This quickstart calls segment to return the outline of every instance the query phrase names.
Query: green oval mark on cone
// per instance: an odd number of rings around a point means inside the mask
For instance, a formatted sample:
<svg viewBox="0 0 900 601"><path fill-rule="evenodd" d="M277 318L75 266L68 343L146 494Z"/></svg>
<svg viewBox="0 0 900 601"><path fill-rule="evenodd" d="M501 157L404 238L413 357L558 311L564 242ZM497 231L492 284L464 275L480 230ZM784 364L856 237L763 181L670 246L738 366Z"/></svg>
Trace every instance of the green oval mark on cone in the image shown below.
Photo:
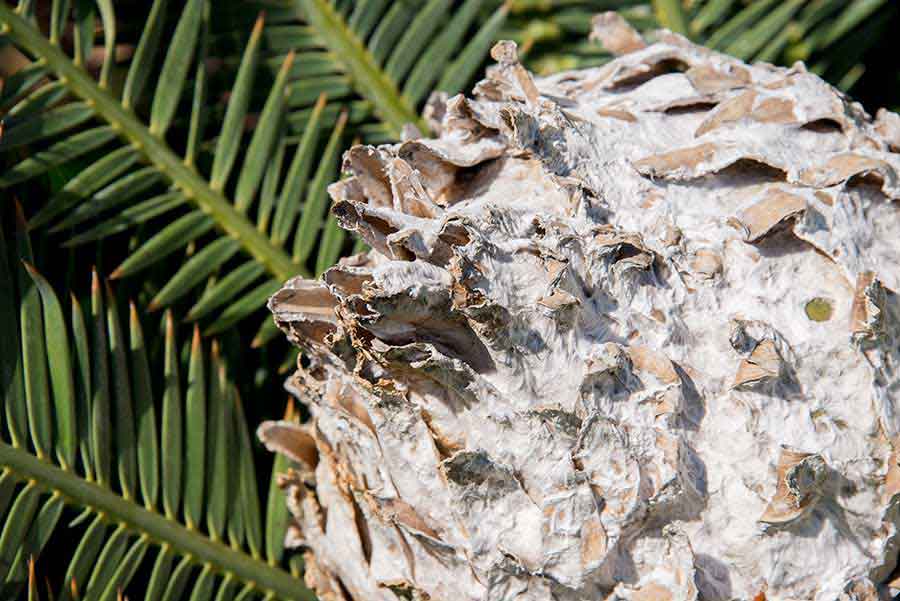
<svg viewBox="0 0 900 601"><path fill-rule="evenodd" d="M813 321L820 322L827 321L832 317L833 309L831 302L827 299L819 297L816 297L807 302L805 306L805 312L808 318Z"/></svg>

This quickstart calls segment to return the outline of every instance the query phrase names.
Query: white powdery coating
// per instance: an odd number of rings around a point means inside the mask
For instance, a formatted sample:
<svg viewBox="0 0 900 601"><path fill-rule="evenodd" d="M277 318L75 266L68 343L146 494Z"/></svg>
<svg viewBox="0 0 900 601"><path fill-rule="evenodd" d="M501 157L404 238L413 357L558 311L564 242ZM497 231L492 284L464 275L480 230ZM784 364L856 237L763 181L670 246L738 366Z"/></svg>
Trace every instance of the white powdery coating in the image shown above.
<svg viewBox="0 0 900 601"><path fill-rule="evenodd" d="M297 462L284 482L296 523L287 542L308 547L307 579L324 599L539 600L878 599L889 593L897 560L900 420L897 415L900 267L900 154L900 125L890 112L872 120L863 109L804 69L742 64L663 31L647 46L614 15L597 20L597 33L623 56L600 68L533 79L516 60L514 45L502 42L492 54L499 63L475 89L475 98L434 99L428 113L438 137L349 150L343 167L352 175L329 188L340 224L364 237L374 251L344 260L316 282L293 279L269 301L277 322L309 358L288 386L311 410L311 424L266 423L260 438Z"/></svg>

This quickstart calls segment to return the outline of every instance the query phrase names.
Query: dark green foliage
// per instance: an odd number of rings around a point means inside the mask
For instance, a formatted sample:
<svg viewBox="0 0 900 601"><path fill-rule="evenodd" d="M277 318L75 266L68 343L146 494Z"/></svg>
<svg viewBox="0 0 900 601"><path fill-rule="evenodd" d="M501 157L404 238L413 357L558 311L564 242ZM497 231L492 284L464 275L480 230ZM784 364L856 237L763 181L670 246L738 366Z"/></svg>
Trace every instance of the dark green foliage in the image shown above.
<svg viewBox="0 0 900 601"><path fill-rule="evenodd" d="M284 501L274 481L262 483L270 498L280 498L263 517L250 432L237 391L217 343L206 344L196 334L186 361L181 361L172 312L166 312L158 353L150 350L156 336L146 336L137 307L131 303L127 321L110 287L94 273L87 316L73 295L68 311L46 279L30 263L31 251L24 221L17 219L14 230L0 229L0 276L7 285L0 287L0 322L12 355L4 355L3 400L6 413L0 436L0 597L11 598L28 590L29 559L46 553L65 562L53 570L52 588L62 598L71 598L74 589L84 598L115 599L119 589L128 590L137 574L136 591L162 586L158 576L174 561L185 562L183 570L202 570L203 578L186 580L181 599L204 592L246 590L255 599L274 591L279 599L310 599L311 595L279 566L281 554L263 556L264 541L282 540L286 526Z"/></svg>

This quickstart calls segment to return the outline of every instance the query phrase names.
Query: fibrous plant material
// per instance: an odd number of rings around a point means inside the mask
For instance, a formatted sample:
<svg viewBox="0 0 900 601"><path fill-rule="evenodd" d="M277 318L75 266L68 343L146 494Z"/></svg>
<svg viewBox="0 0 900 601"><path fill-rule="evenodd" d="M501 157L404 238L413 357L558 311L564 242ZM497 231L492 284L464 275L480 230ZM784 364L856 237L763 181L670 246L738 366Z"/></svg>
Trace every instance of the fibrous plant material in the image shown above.
<svg viewBox="0 0 900 601"><path fill-rule="evenodd" d="M313 416L307 425L273 421L260 427L261 439L296 462L283 481L296 522L287 543L307 547L306 578L324 599L539 600L877 599L890 592L897 560L900 427L898 396L900 249L900 129L897 116L883 111L875 118L805 69L742 64L663 30L648 44L614 14L597 18L595 32L619 58L599 68L535 79L521 67L510 42L494 47L495 61L473 97L433 98L427 115L438 137L379 147L354 147L344 158L348 177L330 187L340 225L364 237L373 251L344 260L317 281L293 279L269 301L276 321L306 357L288 385Z"/></svg>

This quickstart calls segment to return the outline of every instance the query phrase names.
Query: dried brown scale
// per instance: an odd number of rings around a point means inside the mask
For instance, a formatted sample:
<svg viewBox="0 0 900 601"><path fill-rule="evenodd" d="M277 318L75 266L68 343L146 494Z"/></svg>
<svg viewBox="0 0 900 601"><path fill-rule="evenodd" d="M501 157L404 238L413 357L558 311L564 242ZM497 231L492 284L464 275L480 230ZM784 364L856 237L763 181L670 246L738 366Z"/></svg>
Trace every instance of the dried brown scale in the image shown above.
<svg viewBox="0 0 900 601"><path fill-rule="evenodd" d="M900 235L898 119L882 111L874 121L863 109L804 69L742 64L662 30L647 44L621 18L607 13L595 20L595 35L621 57L600 68L534 79L520 66L512 43L499 44L492 55L499 62L475 88L474 99L433 97L425 115L438 137L350 150L343 165L351 175L329 187L339 224L363 237L374 250L342 261L316 282L294 279L269 301L277 323L306 359L287 385L313 415L309 424L268 423L259 432L266 445L293 458L296 468L283 478L295 523L286 543L307 548L306 580L326 599L545 600L880 599L896 587L900 418L897 405Z"/></svg>

